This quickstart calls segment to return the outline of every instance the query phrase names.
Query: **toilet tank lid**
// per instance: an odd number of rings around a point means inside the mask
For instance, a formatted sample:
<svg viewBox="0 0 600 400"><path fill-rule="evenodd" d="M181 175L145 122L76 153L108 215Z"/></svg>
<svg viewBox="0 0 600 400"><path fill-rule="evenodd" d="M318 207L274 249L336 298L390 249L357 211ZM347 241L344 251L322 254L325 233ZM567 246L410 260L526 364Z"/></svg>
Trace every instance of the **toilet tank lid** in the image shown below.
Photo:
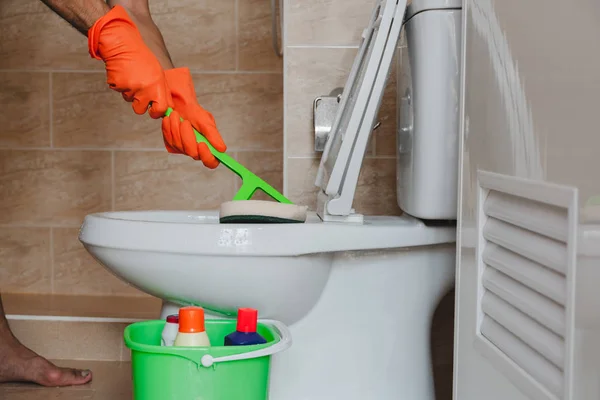
<svg viewBox="0 0 600 400"><path fill-rule="evenodd" d="M407 20L416 14L425 11L432 10L449 9L453 9L462 8L462 0L412 0L411 4L408 5L405 19Z"/></svg>

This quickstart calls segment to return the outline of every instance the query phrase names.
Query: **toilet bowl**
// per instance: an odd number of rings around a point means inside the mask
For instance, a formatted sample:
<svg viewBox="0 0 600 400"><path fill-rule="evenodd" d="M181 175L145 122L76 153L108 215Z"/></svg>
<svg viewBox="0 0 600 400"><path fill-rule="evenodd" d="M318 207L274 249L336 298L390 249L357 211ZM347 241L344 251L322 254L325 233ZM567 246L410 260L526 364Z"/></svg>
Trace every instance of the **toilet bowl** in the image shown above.
<svg viewBox="0 0 600 400"><path fill-rule="evenodd" d="M219 224L218 211L142 211L138 212L112 212L87 215L80 231L80 240L91 255L116 276L145 292L171 303L181 305L201 305L208 310L218 314L235 315L238 308L246 306L259 309L262 316L279 320L290 325L305 317L319 300L330 277L333 264L339 254L355 251L387 258L386 249L407 249L414 247L454 242L455 232L453 227L428 228L423 222L411 217L369 217L363 225L330 224L321 222L315 213L309 213L306 223L261 225L235 224Z"/></svg>
<svg viewBox="0 0 600 400"><path fill-rule="evenodd" d="M291 349L274 357L271 376L271 400L324 399L394 399L397 394L405 394L407 399L434 399L429 350L431 317L440 299L454 284L455 228L451 225L432 227L413 217L365 217L363 224L324 223L315 213L309 214L306 224L255 225L219 224L217 211L141 211L99 213L86 216L79 238L90 254L115 275L141 290L165 300L164 315L172 312L171 306L199 305L216 314L233 315L239 307L252 307L259 310L261 317L280 320L289 326L294 342Z"/></svg>
<svg viewBox="0 0 600 400"><path fill-rule="evenodd" d="M352 68L322 158L315 184L319 188L316 212L310 212L304 224L219 224L218 211L131 211L98 213L86 216L80 231L80 241L94 258L116 276L147 293L163 299L162 318L185 305L200 305L214 318L233 317L240 306L257 308L261 318L276 319L288 325L294 341L290 350L273 356L270 383L270 400L373 399L431 400L435 399L430 352L430 322L439 300L453 287L455 264L455 210L448 206L441 215L438 209L456 197L456 187L446 183L457 165L456 145L458 130L452 96L458 92L458 74L446 70L444 76L457 77L445 85L429 85L422 75L438 69L457 68L458 55L444 50L454 34L461 0L413 0L407 10L405 0L377 0ZM407 187L425 180L413 193L403 193L400 203L406 213L401 216L363 216L352 207L359 174L403 24L409 41L440 52L442 59L426 56L424 50L407 54L410 63L403 64L413 72L400 75L418 77L400 95L399 114L411 117L410 129L399 131L398 176L410 181ZM429 115L413 111L425 104L432 104ZM432 182L444 182L444 190L431 192ZM431 145L438 139L443 144L444 156ZM423 118L442 119L434 126L422 123ZM411 39L425 31L431 32L422 41ZM446 221L425 222L429 215ZM428 159L429 163L410 161Z"/></svg>

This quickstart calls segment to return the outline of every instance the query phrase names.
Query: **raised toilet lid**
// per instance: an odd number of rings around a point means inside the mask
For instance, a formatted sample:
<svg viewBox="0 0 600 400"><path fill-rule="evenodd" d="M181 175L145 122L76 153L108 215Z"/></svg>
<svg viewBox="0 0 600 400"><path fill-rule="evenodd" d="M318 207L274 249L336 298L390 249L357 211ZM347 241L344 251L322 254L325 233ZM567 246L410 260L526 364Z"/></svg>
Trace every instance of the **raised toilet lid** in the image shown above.
<svg viewBox="0 0 600 400"><path fill-rule="evenodd" d="M324 219L328 216L347 216L353 213L352 205L360 172L366 149L382 100L393 58L396 51L406 7L407 0L377 0L367 27L363 33L357 54L342 93L339 107L323 152L315 184L320 188L317 214Z"/></svg>

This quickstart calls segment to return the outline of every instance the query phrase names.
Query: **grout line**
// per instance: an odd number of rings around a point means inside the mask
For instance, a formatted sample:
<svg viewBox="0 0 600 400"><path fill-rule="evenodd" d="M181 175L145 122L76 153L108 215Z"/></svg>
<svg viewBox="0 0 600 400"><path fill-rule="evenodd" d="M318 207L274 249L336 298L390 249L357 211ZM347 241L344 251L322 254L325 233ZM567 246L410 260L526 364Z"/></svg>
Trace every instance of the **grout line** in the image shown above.
<svg viewBox="0 0 600 400"><path fill-rule="evenodd" d="M234 14L235 36L235 71L237 72L239 69L239 53L240 49L239 42L240 38L239 31L239 0L235 0L234 7Z"/></svg>
<svg viewBox="0 0 600 400"><path fill-rule="evenodd" d="M246 74L248 75L265 74L279 75L283 72L276 70L219 70L189 70L193 74L199 75L206 74L204 75L227 74Z"/></svg>
<svg viewBox="0 0 600 400"><path fill-rule="evenodd" d="M115 158L115 151L112 151L111 154L111 210L115 212L116 202L116 179Z"/></svg>
<svg viewBox="0 0 600 400"><path fill-rule="evenodd" d="M247 153L251 152L256 153L277 153L282 151L283 149L282 148L278 149L263 149L257 148L259 149L253 149L237 148L233 147L231 151L234 152L239 156L239 153Z"/></svg>
<svg viewBox="0 0 600 400"><path fill-rule="evenodd" d="M367 156L364 158L369 159L396 159L396 156L390 155L374 155L372 156Z"/></svg>
<svg viewBox="0 0 600 400"><path fill-rule="evenodd" d="M49 131L50 147L51 149L54 145L53 138L53 122L54 124L53 117L53 74L51 71L49 74Z"/></svg>
<svg viewBox="0 0 600 400"><path fill-rule="evenodd" d="M238 175L236 174L231 174L232 176L232 182L233 186L234 194L240 189L241 185L241 179L238 179ZM237 161L237 159L239 159L240 152L234 152L233 155Z"/></svg>
<svg viewBox="0 0 600 400"><path fill-rule="evenodd" d="M55 271L54 248L54 228L50 226L49 239L50 261L50 273L51 293L55 293Z"/></svg>
<svg viewBox="0 0 600 400"><path fill-rule="evenodd" d="M81 227L81 223L77 225L73 224L74 225L67 224L63 225L47 224L33 224L13 223L9 223L7 224L0 224L1 229L2 228L79 228Z"/></svg>
<svg viewBox="0 0 600 400"><path fill-rule="evenodd" d="M59 69L50 69L46 68L36 69L4 69L0 68L0 72L4 72L13 73L17 72L36 73L105 73L105 70L80 70L72 69L74 70L67 69L63 70Z"/></svg>
<svg viewBox="0 0 600 400"><path fill-rule="evenodd" d="M244 70L224 71L212 71L194 70L190 70L191 73L197 75L226 75L228 74L233 75L237 74L250 75L266 74L277 75L281 75L281 71L268 70L266 69L264 70L248 71Z"/></svg>
<svg viewBox="0 0 600 400"><path fill-rule="evenodd" d="M218 74L250 74L248 75L257 74L280 74L283 72L276 70L202 70L190 69L190 72L194 74L205 74L209 75ZM19 73L23 72L30 73L44 73L61 74L76 73L85 74L104 73L104 71L76 70L64 70L42 69L37 70L35 69L0 69L0 72L5 73Z"/></svg>
<svg viewBox="0 0 600 400"><path fill-rule="evenodd" d="M103 151L122 152L145 152L164 153L166 150L159 148L128 148L100 147L96 148L84 147L15 147L0 147L0 151L4 150L17 151L95 151L99 152ZM283 149L271 149L249 148L237 148L233 147L228 151L235 152L261 152L270 153L281 152Z"/></svg>
<svg viewBox="0 0 600 400"><path fill-rule="evenodd" d="M318 159L321 157L317 155L313 155L315 156L290 156L286 158L288 159Z"/></svg>
<svg viewBox="0 0 600 400"><path fill-rule="evenodd" d="M20 320L43 321L51 321L74 322L86 322L109 323L130 323L143 321L147 321L149 319L125 318L95 317L62 316L50 316L30 315L10 314L5 316L9 320Z"/></svg>
<svg viewBox="0 0 600 400"><path fill-rule="evenodd" d="M288 89L286 91L288 75L287 71L288 57L286 49L287 33L287 24L282 23L282 31L281 46L283 53L282 71L283 73L283 125L282 129L283 133L283 195L288 198L289 186L287 173L288 169L287 144L288 143L287 136L288 138L287 129L287 115ZM280 12L280 17L285 22L289 1L280 2L283 8Z"/></svg>
<svg viewBox="0 0 600 400"><path fill-rule="evenodd" d="M287 48L300 49L357 49L360 47L357 45L288 45Z"/></svg>
<svg viewBox="0 0 600 400"><path fill-rule="evenodd" d="M124 346L124 341L119 339L118 343L119 343L120 348L119 357L119 361L123 362Z"/></svg>
<svg viewBox="0 0 600 400"><path fill-rule="evenodd" d="M396 157L397 156L389 155L365 155L364 159L395 159ZM290 156L286 158L288 159L321 159L322 155L315 155L313 156L308 155L304 156Z"/></svg>
<svg viewBox="0 0 600 400"><path fill-rule="evenodd" d="M377 156L377 148L376 144L377 140L377 133L375 132L371 134L371 153L373 156Z"/></svg>

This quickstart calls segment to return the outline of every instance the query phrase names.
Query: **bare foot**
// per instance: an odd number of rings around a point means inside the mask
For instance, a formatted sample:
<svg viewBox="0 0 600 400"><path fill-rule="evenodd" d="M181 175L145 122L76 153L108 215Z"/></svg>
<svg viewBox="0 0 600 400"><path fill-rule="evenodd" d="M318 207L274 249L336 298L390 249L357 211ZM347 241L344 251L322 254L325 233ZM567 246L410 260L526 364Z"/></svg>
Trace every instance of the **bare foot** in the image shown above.
<svg viewBox="0 0 600 400"><path fill-rule="evenodd" d="M12 335L0 335L0 382L30 382L45 386L51 387L81 385L90 382L92 378L92 373L88 370L80 370L58 367L24 346Z"/></svg>

